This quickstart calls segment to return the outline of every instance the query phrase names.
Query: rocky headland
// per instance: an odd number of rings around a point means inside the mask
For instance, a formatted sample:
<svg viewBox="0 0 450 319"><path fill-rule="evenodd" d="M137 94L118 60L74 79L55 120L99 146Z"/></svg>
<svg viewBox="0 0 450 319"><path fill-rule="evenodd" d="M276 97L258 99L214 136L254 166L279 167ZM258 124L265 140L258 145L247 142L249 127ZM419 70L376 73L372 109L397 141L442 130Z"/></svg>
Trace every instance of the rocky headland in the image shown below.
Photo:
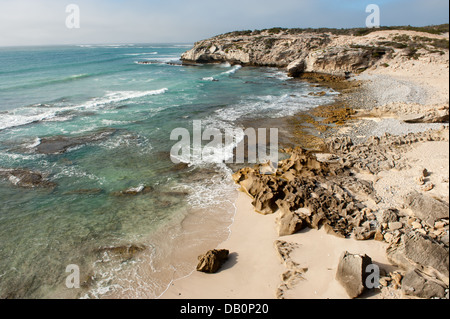
<svg viewBox="0 0 450 319"><path fill-rule="evenodd" d="M381 266L381 274L375 296L381 298L449 298L449 199L448 195L449 101L449 46L447 25L442 32L436 30L441 27L416 29L354 30L294 30L276 29L230 33L199 42L182 56L183 63L228 63L246 66L266 66L282 68L293 77L302 77L319 84L345 82L354 84L351 90L343 89L337 105L323 106L299 117L314 120L320 147L305 149L301 142L298 147L281 150L291 157L278 163L275 173L269 163L241 169L233 175L233 179L250 200L252 209L261 217L241 216L248 213L248 204L241 203L228 241L220 246L234 248L240 259L250 270L239 267L239 261L234 267L214 276L225 287L237 277L256 287L253 293L259 297L262 287L246 260L261 260L262 249L269 255L273 247L282 263L281 269L267 262L266 266L276 272L282 269L281 282L275 289L265 270L260 272L277 298L337 298L345 291L348 297L355 298L367 291L365 266L373 263ZM186 287L205 284L210 280L195 274L184 281L173 283L167 295L189 292L193 297L203 297ZM245 225L244 220L260 224L262 235L252 230L255 225ZM249 249L252 234L258 249ZM230 288L229 294L234 297L241 297ZM335 261L329 261L327 257L336 256ZM265 242L275 243L263 248ZM384 253L370 255L371 251ZM344 247L353 247L353 252Z"/></svg>

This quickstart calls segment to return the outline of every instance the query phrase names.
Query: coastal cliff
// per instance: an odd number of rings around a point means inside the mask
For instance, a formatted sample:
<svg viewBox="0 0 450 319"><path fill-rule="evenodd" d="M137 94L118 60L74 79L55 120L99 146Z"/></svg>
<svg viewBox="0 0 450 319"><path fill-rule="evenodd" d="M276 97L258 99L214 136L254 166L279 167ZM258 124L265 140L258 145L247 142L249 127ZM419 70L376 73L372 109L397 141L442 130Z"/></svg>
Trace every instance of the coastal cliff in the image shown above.
<svg viewBox="0 0 450 319"><path fill-rule="evenodd" d="M448 50L448 40L437 34L406 30L381 30L362 35L355 33L342 34L336 30L326 30L322 32L315 30L277 29L250 31L233 32L197 42L193 48L182 55L181 59L185 64L194 63L221 63L225 62L247 66L263 66L285 68L291 76L296 77L304 73L320 73L339 76L347 76L360 73L368 69L388 65L389 61L400 58L405 60L418 59L422 54L437 56L445 55L445 50Z"/></svg>

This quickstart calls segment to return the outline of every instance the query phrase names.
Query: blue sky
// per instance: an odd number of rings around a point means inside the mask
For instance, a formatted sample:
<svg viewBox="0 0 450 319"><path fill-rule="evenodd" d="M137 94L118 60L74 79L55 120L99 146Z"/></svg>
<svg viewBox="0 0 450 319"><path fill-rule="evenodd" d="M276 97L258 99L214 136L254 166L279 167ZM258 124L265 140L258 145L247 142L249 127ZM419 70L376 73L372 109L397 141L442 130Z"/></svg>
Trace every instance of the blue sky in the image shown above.
<svg viewBox="0 0 450 319"><path fill-rule="evenodd" d="M449 0L275 0L229 0L225 1L211 0L44 0L0 0L0 46L19 45L70 44L113 43L187 42L192 42L230 31L238 30L259 29L274 27L333 27L337 28L364 27L367 14L365 9L368 4L378 4L381 10L381 24L390 26L395 25L411 25L418 26L449 23ZM77 4L80 9L81 29L68 29L64 23L68 15L64 9L70 4Z"/></svg>

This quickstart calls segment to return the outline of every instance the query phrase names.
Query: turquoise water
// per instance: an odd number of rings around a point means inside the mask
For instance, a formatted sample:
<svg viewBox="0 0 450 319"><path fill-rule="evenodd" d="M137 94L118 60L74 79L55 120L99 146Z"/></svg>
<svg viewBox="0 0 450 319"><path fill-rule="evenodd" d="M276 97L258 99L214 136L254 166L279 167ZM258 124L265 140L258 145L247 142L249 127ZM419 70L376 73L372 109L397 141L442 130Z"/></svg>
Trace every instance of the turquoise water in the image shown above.
<svg viewBox="0 0 450 319"><path fill-rule="evenodd" d="M239 127L245 119L257 124L259 119L284 117L330 101L334 92L320 98L309 96L309 92L323 89L311 87L306 83L291 80L280 70L268 68L243 68L226 64L198 66L173 65L191 45L181 44L135 44L130 45L0 48L0 169L26 169L39 172L58 186L51 188L21 188L6 178L0 180L0 298L35 298L93 298L110 297L153 298L161 294L173 278L188 274L193 268L192 260L206 247L213 248L228 235L227 227L233 218L235 189L230 177L231 169L220 162L226 158L215 158L212 163L196 158L188 159L186 165L174 165L168 153L176 142L169 139L174 128L185 128L192 132L193 120L201 120L204 126L222 129ZM43 140L56 137L68 140L82 137L84 141L55 154L38 151ZM83 285L79 290L65 287L66 267L71 264L79 265ZM119 191L149 187L151 191L132 196L116 196ZM120 247L141 247L132 254L121 251ZM153 64L138 64L149 60Z"/></svg>

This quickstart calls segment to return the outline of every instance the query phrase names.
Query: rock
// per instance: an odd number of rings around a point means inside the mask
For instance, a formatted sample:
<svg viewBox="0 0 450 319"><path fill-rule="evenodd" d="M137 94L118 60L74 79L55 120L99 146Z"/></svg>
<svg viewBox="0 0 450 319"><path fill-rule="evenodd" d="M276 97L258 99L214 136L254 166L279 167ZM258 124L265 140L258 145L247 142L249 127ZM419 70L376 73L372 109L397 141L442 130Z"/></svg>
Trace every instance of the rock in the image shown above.
<svg viewBox="0 0 450 319"><path fill-rule="evenodd" d="M319 92L312 92L307 95L318 97L321 97L326 95L326 92L325 91L321 91Z"/></svg>
<svg viewBox="0 0 450 319"><path fill-rule="evenodd" d="M425 279L425 278L415 271L409 271L403 279L402 284L402 292L408 296L412 296L425 299L429 299L434 297L443 298L445 297L445 288L439 284L430 280Z"/></svg>
<svg viewBox="0 0 450 319"><path fill-rule="evenodd" d="M404 122L407 123L417 124L418 123L448 123L449 121L449 110L448 106L446 106L439 109L435 109L427 110L429 111L425 114L414 114L407 116L404 117Z"/></svg>
<svg viewBox="0 0 450 319"><path fill-rule="evenodd" d="M323 229L324 227L325 232L329 235L331 235L340 238L346 238L342 233L336 232L333 228L333 227L328 224L324 224Z"/></svg>
<svg viewBox="0 0 450 319"><path fill-rule="evenodd" d="M393 223L389 223L389 230L392 231L398 230L403 228L403 224L400 222L391 222Z"/></svg>
<svg viewBox="0 0 450 319"><path fill-rule="evenodd" d="M153 191L153 188L149 186L139 185L141 186L129 188L125 190L117 192L113 192L112 195L117 197L126 196L135 196L145 194L147 194Z"/></svg>
<svg viewBox="0 0 450 319"><path fill-rule="evenodd" d="M366 240L373 239L375 236L377 232L375 231L368 230L367 228L363 227L357 227L359 228L355 228L353 233L354 233L356 241L357 240L364 241Z"/></svg>
<svg viewBox="0 0 450 319"><path fill-rule="evenodd" d="M375 235L374 240L383 242L385 238L384 237L384 236L381 231L377 231Z"/></svg>
<svg viewBox="0 0 450 319"><path fill-rule="evenodd" d="M390 276L391 277L393 282L398 286L401 286L402 285L402 281L403 277L400 273L396 272L395 273L391 273Z"/></svg>
<svg viewBox="0 0 450 319"><path fill-rule="evenodd" d="M113 247L105 247L101 248L96 251L102 255L105 253L109 254L107 258L113 257L122 261L127 261L133 259L138 253L142 252L147 248L143 245L139 245L133 244L132 245L128 245Z"/></svg>
<svg viewBox="0 0 450 319"><path fill-rule="evenodd" d="M276 220L277 226L277 232L280 237L294 234L303 229L307 226L302 217L300 213L292 212L284 206L283 201L278 200L277 203L281 207L279 211L279 216Z"/></svg>
<svg viewBox="0 0 450 319"><path fill-rule="evenodd" d="M446 225L446 223L441 221L437 222L436 222L434 226L436 229L443 229Z"/></svg>
<svg viewBox="0 0 450 319"><path fill-rule="evenodd" d="M303 59L299 59L299 60L294 61L287 66L287 71L289 76L293 77L297 77L304 72L306 65L305 67L305 62Z"/></svg>
<svg viewBox="0 0 450 319"><path fill-rule="evenodd" d="M40 154L62 154L66 152L69 148L74 147L88 143L102 141L108 138L113 135L117 131L114 129L105 129L90 134L76 137L68 136L61 136L47 137L41 138L41 141L39 145L35 147L35 151Z"/></svg>
<svg viewBox="0 0 450 319"><path fill-rule="evenodd" d="M392 243L394 240L394 235L391 233L386 233L384 236L385 241L388 243Z"/></svg>
<svg viewBox="0 0 450 319"><path fill-rule="evenodd" d="M197 271L201 272L210 273L210 274L218 272L224 263L228 260L229 254L229 250L210 250L205 255L199 256L199 262L197 266Z"/></svg>
<svg viewBox="0 0 450 319"><path fill-rule="evenodd" d="M353 255L348 252L345 252L340 259L336 276L337 281L344 287L346 291L350 298L356 298L363 294L366 289L365 283L368 276L366 272L367 267L372 264L371 258L366 255L363 256L359 255Z"/></svg>
<svg viewBox="0 0 450 319"><path fill-rule="evenodd" d="M13 185L24 188L52 188L56 187L56 183L48 181L43 175L43 174L39 172L35 172L27 169L4 169L0 168L0 178L5 178L9 180Z"/></svg>
<svg viewBox="0 0 450 319"><path fill-rule="evenodd" d="M417 222L413 222L412 225L413 228L416 229L421 229L423 228L422 224Z"/></svg>
<svg viewBox="0 0 450 319"><path fill-rule="evenodd" d="M381 223L387 223L387 224L399 221L398 210L394 209L387 209L389 210L385 210L382 214L381 221Z"/></svg>
<svg viewBox="0 0 450 319"><path fill-rule="evenodd" d="M429 182L430 183L427 183L420 189L424 192L428 192L434 189L435 185L434 184Z"/></svg>
<svg viewBox="0 0 450 319"><path fill-rule="evenodd" d="M438 244L419 235L407 234L403 235L398 243L392 244L387 248L387 257L390 262L408 271L414 270L418 270L432 277L436 277L437 278L447 285L449 284L449 253L448 249Z"/></svg>
<svg viewBox="0 0 450 319"><path fill-rule="evenodd" d="M404 198L404 202L405 206L411 210L414 216L424 221L432 228L436 222L442 219L449 219L449 205L440 201L429 196L424 195L417 192L411 192Z"/></svg>
<svg viewBox="0 0 450 319"><path fill-rule="evenodd" d="M416 184L420 186L423 186L425 183L425 178L423 176L419 176L416 180Z"/></svg>

